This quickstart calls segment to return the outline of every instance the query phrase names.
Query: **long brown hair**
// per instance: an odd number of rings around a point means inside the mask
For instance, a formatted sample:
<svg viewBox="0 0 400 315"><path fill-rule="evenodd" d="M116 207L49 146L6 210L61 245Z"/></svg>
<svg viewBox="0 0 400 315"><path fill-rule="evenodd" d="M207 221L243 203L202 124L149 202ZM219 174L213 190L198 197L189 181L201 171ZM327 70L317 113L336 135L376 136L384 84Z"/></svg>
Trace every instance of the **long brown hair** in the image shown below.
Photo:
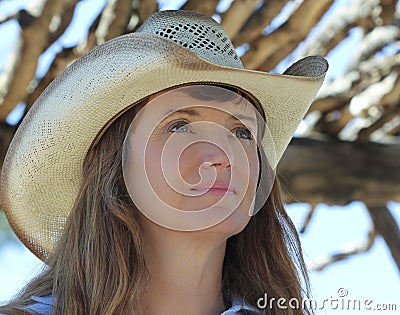
<svg viewBox="0 0 400 315"><path fill-rule="evenodd" d="M69 216L63 233L55 248L46 261L46 265L41 274L30 282L12 302L0 307L0 313L9 314L25 314L24 307L36 303L30 297L52 295L55 303L51 314L127 314L138 309L139 298L145 287L149 277L142 252L141 230L137 218L138 213L125 187L122 171L122 148L125 135L132 120L149 99L145 99L114 121L88 153L84 162L82 182L77 199ZM229 307L234 299L244 300L248 304L257 307L257 300L267 294L269 298L297 299L299 301L309 294L309 282L297 232L282 204L279 182L276 178L274 185L267 201L242 232L229 238L227 244L223 268L223 295L225 304ZM273 309L264 309L265 314L298 314L309 313L309 309L279 309L275 303Z"/></svg>

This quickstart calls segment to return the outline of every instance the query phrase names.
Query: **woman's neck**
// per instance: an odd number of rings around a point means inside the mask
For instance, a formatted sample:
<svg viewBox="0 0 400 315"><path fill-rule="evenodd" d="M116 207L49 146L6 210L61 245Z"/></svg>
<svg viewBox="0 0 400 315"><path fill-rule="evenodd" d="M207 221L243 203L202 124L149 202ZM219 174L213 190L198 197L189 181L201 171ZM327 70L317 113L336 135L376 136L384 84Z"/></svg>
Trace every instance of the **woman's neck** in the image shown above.
<svg viewBox="0 0 400 315"><path fill-rule="evenodd" d="M198 232L180 232L152 226L144 229L144 253L146 264L150 274L149 284L141 298L141 305L144 315L161 314L194 314L209 315L220 314L225 308L222 296L222 270L226 246L226 239L216 233Z"/></svg>

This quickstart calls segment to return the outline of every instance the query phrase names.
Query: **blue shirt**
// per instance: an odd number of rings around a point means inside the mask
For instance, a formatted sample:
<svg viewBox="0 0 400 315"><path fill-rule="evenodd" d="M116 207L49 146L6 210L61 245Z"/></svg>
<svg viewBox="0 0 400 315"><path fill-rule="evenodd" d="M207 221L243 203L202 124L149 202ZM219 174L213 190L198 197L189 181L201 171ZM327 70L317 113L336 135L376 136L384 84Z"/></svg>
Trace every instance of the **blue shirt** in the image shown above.
<svg viewBox="0 0 400 315"><path fill-rule="evenodd" d="M32 300L36 301L37 303L31 305L26 307L26 311L34 311L42 315L51 315L51 308L53 300L51 295L43 297L32 296ZM222 313L221 315L255 315L262 314L260 310L239 301L235 300L233 303L232 307Z"/></svg>

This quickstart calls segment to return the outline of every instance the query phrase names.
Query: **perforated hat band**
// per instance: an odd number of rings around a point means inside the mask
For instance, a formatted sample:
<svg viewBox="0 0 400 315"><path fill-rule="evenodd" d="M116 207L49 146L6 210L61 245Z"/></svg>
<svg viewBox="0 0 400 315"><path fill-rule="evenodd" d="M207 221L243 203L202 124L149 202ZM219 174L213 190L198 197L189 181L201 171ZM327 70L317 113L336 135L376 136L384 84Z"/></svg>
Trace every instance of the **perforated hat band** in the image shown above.
<svg viewBox="0 0 400 315"><path fill-rule="evenodd" d="M172 17L169 10L155 13L146 20L137 32L160 36L173 41L184 47L189 49L194 52L200 57L208 61L219 65L241 69L245 69L237 54L234 47L229 38L218 23L204 15L200 15L191 11L177 11Z"/></svg>

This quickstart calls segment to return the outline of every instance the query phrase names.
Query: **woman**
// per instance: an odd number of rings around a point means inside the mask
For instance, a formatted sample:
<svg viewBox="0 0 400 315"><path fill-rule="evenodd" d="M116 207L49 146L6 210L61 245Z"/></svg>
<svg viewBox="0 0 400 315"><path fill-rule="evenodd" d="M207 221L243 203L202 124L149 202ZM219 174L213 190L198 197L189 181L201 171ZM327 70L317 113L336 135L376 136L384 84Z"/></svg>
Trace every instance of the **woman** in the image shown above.
<svg viewBox="0 0 400 315"><path fill-rule="evenodd" d="M261 309L256 302L267 294L270 299L299 299L309 293L308 279L297 234L282 205L279 187L274 171L291 137L321 85L327 69L327 62L321 57L304 58L289 68L282 76L244 69L231 43L219 25L209 17L190 11L164 11L153 14L136 33L118 37L96 48L74 63L47 88L25 117L12 142L3 165L0 190L2 206L16 234L47 266L12 302L0 308L0 313L83 314L301 314L310 310L300 308L282 309L275 304Z"/></svg>

